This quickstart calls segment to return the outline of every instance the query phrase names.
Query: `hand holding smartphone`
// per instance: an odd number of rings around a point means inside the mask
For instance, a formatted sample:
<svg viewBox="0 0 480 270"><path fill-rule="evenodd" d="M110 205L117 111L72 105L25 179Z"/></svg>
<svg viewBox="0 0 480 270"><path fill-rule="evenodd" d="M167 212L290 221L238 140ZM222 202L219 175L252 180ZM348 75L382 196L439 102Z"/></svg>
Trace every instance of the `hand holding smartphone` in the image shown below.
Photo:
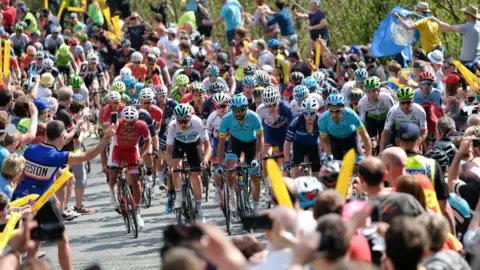
<svg viewBox="0 0 480 270"><path fill-rule="evenodd" d="M110 123L116 125L118 122L118 113L116 112L112 112L110 116Z"/></svg>
<svg viewBox="0 0 480 270"><path fill-rule="evenodd" d="M268 230L272 229L273 223L269 216L267 215L262 215L260 216L256 216L252 217L250 216L242 217L241 220L244 229L248 231L253 230L259 229Z"/></svg>

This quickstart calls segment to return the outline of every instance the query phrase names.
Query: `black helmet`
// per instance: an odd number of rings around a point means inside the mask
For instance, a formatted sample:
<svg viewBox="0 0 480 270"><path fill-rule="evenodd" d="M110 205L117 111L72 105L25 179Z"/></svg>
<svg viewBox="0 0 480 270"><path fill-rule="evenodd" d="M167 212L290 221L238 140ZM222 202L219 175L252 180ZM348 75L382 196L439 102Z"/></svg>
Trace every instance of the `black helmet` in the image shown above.
<svg viewBox="0 0 480 270"><path fill-rule="evenodd" d="M250 75L254 75L256 70L256 66L252 65L248 65L244 67L243 72L244 70L244 75L246 76Z"/></svg>
<svg viewBox="0 0 480 270"><path fill-rule="evenodd" d="M294 82L297 86L298 85L302 84L302 82L305 77L303 73L296 71L295 71L290 74L290 80Z"/></svg>
<svg viewBox="0 0 480 270"><path fill-rule="evenodd" d="M342 161L336 160L331 160L333 161L328 161L323 164L320 171L320 181L328 188L335 188L336 186L337 180L340 170Z"/></svg>
<svg viewBox="0 0 480 270"><path fill-rule="evenodd" d="M451 142L445 141L437 141L434 146L433 148L443 150L446 154L449 160L448 165L452 165L451 164L453 161L455 154L457 150L456 146Z"/></svg>
<svg viewBox="0 0 480 270"><path fill-rule="evenodd" d="M221 52L217 54L217 62L219 62L225 64L228 60L228 56L225 52Z"/></svg>
<svg viewBox="0 0 480 270"><path fill-rule="evenodd" d="M215 82L211 84L208 89L209 94L212 95L221 92L226 92L227 89L223 83Z"/></svg>

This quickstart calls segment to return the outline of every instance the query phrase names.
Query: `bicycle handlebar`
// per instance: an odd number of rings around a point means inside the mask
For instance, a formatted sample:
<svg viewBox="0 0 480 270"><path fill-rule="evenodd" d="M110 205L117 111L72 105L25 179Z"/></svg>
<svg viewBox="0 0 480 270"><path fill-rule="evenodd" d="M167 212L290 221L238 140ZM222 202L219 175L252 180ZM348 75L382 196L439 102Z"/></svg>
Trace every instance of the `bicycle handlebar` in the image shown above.
<svg viewBox="0 0 480 270"><path fill-rule="evenodd" d="M264 157L261 159L265 160L272 159L276 161L276 160L284 158L284 155L282 154L280 155L276 155Z"/></svg>
<svg viewBox="0 0 480 270"><path fill-rule="evenodd" d="M319 161L315 162L304 162L296 164L292 164L291 166L292 168L297 167L305 166L309 166L317 164L321 164L321 162Z"/></svg>
<svg viewBox="0 0 480 270"><path fill-rule="evenodd" d="M181 173L196 172L200 172L203 170L199 167L190 167L192 168L187 168L177 169L173 170L173 173Z"/></svg>

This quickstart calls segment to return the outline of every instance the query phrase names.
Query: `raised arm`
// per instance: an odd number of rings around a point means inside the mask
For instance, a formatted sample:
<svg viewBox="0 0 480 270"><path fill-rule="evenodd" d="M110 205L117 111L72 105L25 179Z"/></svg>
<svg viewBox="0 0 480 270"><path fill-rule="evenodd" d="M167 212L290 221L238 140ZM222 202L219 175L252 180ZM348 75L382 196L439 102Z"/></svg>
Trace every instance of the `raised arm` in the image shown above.
<svg viewBox="0 0 480 270"><path fill-rule="evenodd" d="M451 25L447 23L441 21L437 18L432 16L427 18L429 19L428 20L435 22L440 25L440 26L444 32L461 32L461 27L458 25Z"/></svg>
<svg viewBox="0 0 480 270"><path fill-rule="evenodd" d="M415 23L413 23L409 24L404 21L402 17L403 16L401 16L397 13L393 13L392 16L397 18L400 23L402 26L404 28L408 30L412 30L417 28L416 27Z"/></svg>

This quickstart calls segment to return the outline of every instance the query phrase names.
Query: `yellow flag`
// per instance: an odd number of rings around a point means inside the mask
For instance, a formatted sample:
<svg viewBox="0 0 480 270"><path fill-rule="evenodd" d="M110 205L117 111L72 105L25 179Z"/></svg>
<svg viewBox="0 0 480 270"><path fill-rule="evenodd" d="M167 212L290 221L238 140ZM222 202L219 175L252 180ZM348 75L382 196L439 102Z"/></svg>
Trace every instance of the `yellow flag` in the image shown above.
<svg viewBox="0 0 480 270"><path fill-rule="evenodd" d="M470 87L478 94L480 93L478 87L480 84L480 78L479 78L469 70L462 64L458 61L453 61L454 64L461 73Z"/></svg>
<svg viewBox="0 0 480 270"><path fill-rule="evenodd" d="M10 50L11 44L9 40L5 40L4 54L3 61L3 73L5 78L9 78L10 72Z"/></svg>
<svg viewBox="0 0 480 270"><path fill-rule="evenodd" d="M44 8L47 9L48 9L48 0L44 0Z"/></svg>
<svg viewBox="0 0 480 270"><path fill-rule="evenodd" d="M67 11L68 10L70 12L84 13L85 11L85 9L77 7L68 7Z"/></svg>
<svg viewBox="0 0 480 270"><path fill-rule="evenodd" d="M117 45L121 45L121 42L119 38L113 33L109 31L105 32L107 33L107 38L111 40L117 44Z"/></svg>
<svg viewBox="0 0 480 270"><path fill-rule="evenodd" d="M3 73L3 60L2 47L2 43L3 39L0 39L0 82L4 83L3 82L4 80Z"/></svg>
<svg viewBox="0 0 480 270"><path fill-rule="evenodd" d="M122 33L121 35L121 30L119 24L119 16L115 16L111 18L112 22L112 25L115 32L115 35L119 38L121 39Z"/></svg>
<svg viewBox="0 0 480 270"><path fill-rule="evenodd" d="M354 149L350 149L344 157L342 164L342 166L338 177L336 187L336 191L340 193L344 198L346 197L351 176L354 168L355 162L355 153Z"/></svg>
<svg viewBox="0 0 480 270"><path fill-rule="evenodd" d="M112 27L111 12L109 7L106 7L106 8L102 10L102 12L106 20L108 25Z"/></svg>
<svg viewBox="0 0 480 270"><path fill-rule="evenodd" d="M65 0L64 2L63 0L62 3L60 7L59 11L57 15L57 19L60 20L62 14L65 8L66 4Z"/></svg>
<svg viewBox="0 0 480 270"><path fill-rule="evenodd" d="M68 170L64 170L64 171L60 176L53 184L36 202L31 208L31 212L35 213L36 212L43 207L43 206L56 192L66 181L72 177L72 172L71 174Z"/></svg>
<svg viewBox="0 0 480 270"><path fill-rule="evenodd" d="M280 170L277 163L272 159L268 159L266 163L267 172L272 185L274 195L279 205L288 207L293 208L293 205L289 196L287 188L285 184Z"/></svg>
<svg viewBox="0 0 480 270"><path fill-rule="evenodd" d="M10 239L10 235L14 230L14 228L21 217L21 215L15 212L10 212L10 217L6 225L1 238L0 239L0 253L3 253L4 250L9 239Z"/></svg>
<svg viewBox="0 0 480 270"><path fill-rule="evenodd" d="M316 42L315 60L315 66L320 67L320 63L321 47L319 41Z"/></svg>
<svg viewBox="0 0 480 270"><path fill-rule="evenodd" d="M9 203L10 207L21 207L27 204L31 200L36 200L40 197L39 196L38 194L31 194L16 200L12 202Z"/></svg>

